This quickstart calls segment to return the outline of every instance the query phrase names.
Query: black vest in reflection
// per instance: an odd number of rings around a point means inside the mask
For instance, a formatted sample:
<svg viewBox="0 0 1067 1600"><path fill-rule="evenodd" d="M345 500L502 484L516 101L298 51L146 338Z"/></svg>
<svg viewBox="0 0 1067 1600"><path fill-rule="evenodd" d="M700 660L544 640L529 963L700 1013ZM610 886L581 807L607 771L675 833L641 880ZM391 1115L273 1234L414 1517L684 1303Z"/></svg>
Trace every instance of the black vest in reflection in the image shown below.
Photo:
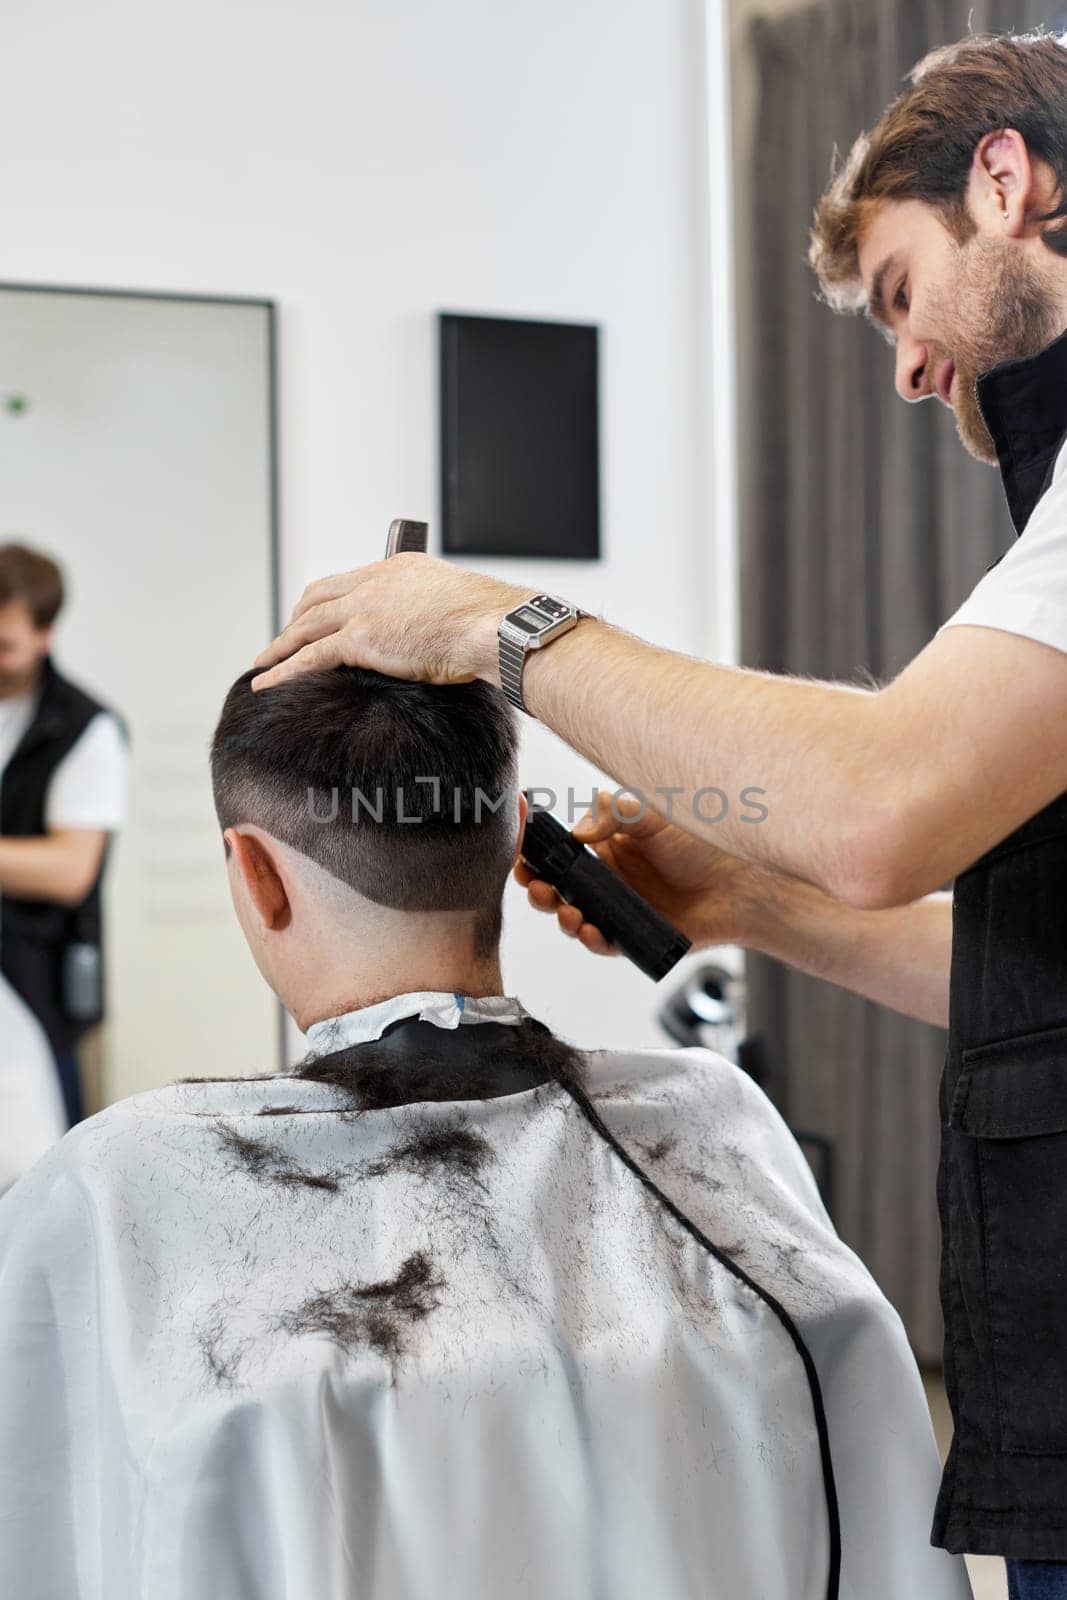
<svg viewBox="0 0 1067 1600"><path fill-rule="evenodd" d="M86 898L76 907L0 894L0 970L38 1018L55 1052L69 1050L95 1018L72 1019L64 1010L61 978L64 952L73 941L101 946L100 888L107 848L96 882ZM60 762L70 752L95 715L107 708L59 674L49 656L43 663L43 680L35 713L0 778L0 837L36 837L45 834L45 805L50 780Z"/></svg>
<svg viewBox="0 0 1067 1600"><path fill-rule="evenodd" d="M1067 1560L1067 792L999 843L957 878L954 888L949 1041L941 1088L942 1138L938 1192L943 1241L941 1296L945 1320L945 1376L956 1428L935 1518L934 1540L950 1549L1043 1560ZM1003 364L978 381L978 402L996 447L1012 522L1020 535L1048 485L1067 432L1067 333L1034 358ZM1062 557L1067 565L1067 516Z"/></svg>

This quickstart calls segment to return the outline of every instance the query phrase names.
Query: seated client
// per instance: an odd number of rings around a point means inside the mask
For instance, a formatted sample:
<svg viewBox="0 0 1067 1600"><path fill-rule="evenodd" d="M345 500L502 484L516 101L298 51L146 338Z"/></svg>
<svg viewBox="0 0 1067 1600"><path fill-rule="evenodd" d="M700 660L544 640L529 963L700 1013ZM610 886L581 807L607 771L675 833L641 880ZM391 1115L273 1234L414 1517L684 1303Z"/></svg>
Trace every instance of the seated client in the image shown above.
<svg viewBox="0 0 1067 1600"><path fill-rule="evenodd" d="M524 826L512 714L500 693L481 682L437 688L343 667L252 694L247 673L229 691L213 741L211 770L234 909L260 971L308 1040L302 1064L286 1073L234 1081L225 1060L189 1062L190 1079L118 1103L74 1129L0 1200L0 1564L4 1594L35 1600L852 1600L962 1600L963 1564L927 1544L938 1466L919 1379L898 1318L830 1225L803 1157L776 1112L744 1073L706 1050L581 1051L555 1036L503 990L499 960L502 896Z"/></svg>

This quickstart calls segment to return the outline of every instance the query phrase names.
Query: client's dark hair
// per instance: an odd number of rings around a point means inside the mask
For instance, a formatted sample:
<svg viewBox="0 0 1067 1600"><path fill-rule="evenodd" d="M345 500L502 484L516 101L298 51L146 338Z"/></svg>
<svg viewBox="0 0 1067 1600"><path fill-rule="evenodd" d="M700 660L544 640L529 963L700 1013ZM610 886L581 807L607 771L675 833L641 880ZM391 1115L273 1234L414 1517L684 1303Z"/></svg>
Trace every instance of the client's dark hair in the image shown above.
<svg viewBox="0 0 1067 1600"><path fill-rule="evenodd" d="M346 666L304 674L254 693L249 686L255 671L244 672L227 694L211 746L212 783L220 827L253 824L309 858L362 895L382 905L409 911L475 910L474 945L479 956L490 954L500 939L503 892L514 852L517 773L517 732L513 713L502 692L479 680L457 685L435 686L392 678L368 669Z"/></svg>

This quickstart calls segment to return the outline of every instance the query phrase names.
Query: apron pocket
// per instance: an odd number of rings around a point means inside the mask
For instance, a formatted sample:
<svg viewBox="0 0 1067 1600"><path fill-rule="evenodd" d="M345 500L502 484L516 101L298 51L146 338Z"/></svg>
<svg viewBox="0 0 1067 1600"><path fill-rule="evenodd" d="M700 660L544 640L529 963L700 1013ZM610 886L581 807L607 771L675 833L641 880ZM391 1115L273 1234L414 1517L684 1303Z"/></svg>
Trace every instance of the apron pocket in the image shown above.
<svg viewBox="0 0 1067 1600"><path fill-rule="evenodd" d="M1002 1449L1007 1453L1067 1454L1067 1027L1058 1027L964 1050L948 1125L976 1140L981 1190L986 1287Z"/></svg>

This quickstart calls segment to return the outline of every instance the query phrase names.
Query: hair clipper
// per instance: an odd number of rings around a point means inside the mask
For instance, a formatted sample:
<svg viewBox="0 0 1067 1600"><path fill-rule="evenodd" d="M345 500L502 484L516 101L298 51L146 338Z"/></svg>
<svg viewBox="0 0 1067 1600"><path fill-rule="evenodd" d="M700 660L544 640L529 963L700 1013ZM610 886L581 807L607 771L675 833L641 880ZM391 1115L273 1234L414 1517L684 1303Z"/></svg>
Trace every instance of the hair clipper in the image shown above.
<svg viewBox="0 0 1067 1600"><path fill-rule="evenodd" d="M522 859L537 877L549 883L566 903L579 907L585 919L593 924L643 972L657 982L664 977L690 948L692 942L657 912L591 849L580 841L550 812L530 806L521 849Z"/></svg>

